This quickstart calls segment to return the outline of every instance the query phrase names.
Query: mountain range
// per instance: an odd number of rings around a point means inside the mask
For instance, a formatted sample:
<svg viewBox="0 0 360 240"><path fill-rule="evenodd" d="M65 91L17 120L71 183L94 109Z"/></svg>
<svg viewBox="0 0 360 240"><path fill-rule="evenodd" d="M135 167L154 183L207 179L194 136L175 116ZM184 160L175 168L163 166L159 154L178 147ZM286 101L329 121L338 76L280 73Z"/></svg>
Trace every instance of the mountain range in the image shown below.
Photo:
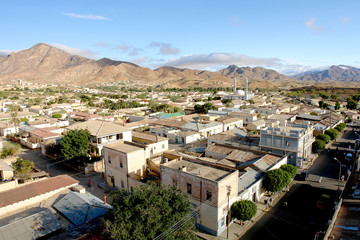
<svg viewBox="0 0 360 240"><path fill-rule="evenodd" d="M355 83L360 81L360 69L348 66L333 66L326 70L320 71L308 72L291 77L281 74L276 71L260 67L240 67L231 65L224 69L215 72L207 71L175 68L165 66L154 70L136 65L129 62L117 61L106 58L95 60L90 59L76 55L72 55L62 50L43 43L40 43L28 49L11 53L6 56L0 57L0 82L5 83L9 83L19 80L25 80L29 82L45 84L76 85L81 86L97 84L117 84L127 86L145 87L149 86L160 87L233 87L233 77L236 76L239 88L243 86L246 76L249 80L249 88L255 88L257 87L264 88L282 87L289 86L289 82L293 86L302 84L339 81L344 82L351 82Z"/></svg>

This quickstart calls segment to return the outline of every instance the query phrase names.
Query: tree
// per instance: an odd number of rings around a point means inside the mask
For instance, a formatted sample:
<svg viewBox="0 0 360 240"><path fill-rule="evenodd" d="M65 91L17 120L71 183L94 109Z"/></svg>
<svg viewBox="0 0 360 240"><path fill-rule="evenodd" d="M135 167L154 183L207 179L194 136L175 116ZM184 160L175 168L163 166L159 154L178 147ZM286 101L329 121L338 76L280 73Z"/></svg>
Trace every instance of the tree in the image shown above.
<svg viewBox="0 0 360 240"><path fill-rule="evenodd" d="M253 202L249 200L239 200L241 201L234 202L232 206L231 207L231 216L232 218L236 218L241 221L247 221L252 219L255 215L257 211L257 205Z"/></svg>
<svg viewBox="0 0 360 240"><path fill-rule="evenodd" d="M341 132L345 129L346 125L345 123L341 123L339 124L334 128L339 132Z"/></svg>
<svg viewBox="0 0 360 240"><path fill-rule="evenodd" d="M317 138L313 144L312 143L312 148L313 152L318 152L320 150L325 148L326 144L323 140L318 139Z"/></svg>
<svg viewBox="0 0 360 240"><path fill-rule="evenodd" d="M341 107L340 103L337 101L335 105L335 110L339 110Z"/></svg>
<svg viewBox="0 0 360 240"><path fill-rule="evenodd" d="M87 129L77 129L73 130L69 130L64 138L63 137L60 143L62 156L63 155L66 159L80 158L84 159L84 158L88 153L90 149L90 140L91 136L89 130Z"/></svg>
<svg viewBox="0 0 360 240"><path fill-rule="evenodd" d="M18 116L18 112L20 109L20 107L16 105L11 105L9 109L10 111L10 115L11 117L9 121L10 124L14 124L15 130L15 134L17 134L18 130L17 132L17 127L20 123L21 122Z"/></svg>
<svg viewBox="0 0 360 240"><path fill-rule="evenodd" d="M115 191L110 194L114 208L103 220L102 224L104 231L104 235L107 235L107 239L153 239L170 228L170 227L179 222L190 213L190 205L188 197L182 191L172 187L167 187L159 185L142 185L134 189L131 193L124 189ZM167 239L197 239L193 233L194 226L193 222L188 221L183 227L172 233Z"/></svg>
<svg viewBox="0 0 360 240"><path fill-rule="evenodd" d="M335 140L337 137L339 133L336 129L331 129L333 128L326 130L325 133L326 135L330 136L331 141L332 140Z"/></svg>
<svg viewBox="0 0 360 240"><path fill-rule="evenodd" d="M62 114L60 113L54 113L52 116L52 118L62 118Z"/></svg>
<svg viewBox="0 0 360 240"><path fill-rule="evenodd" d="M329 135L324 134L320 134L316 136L316 140L317 139L324 141L326 144L330 142L331 139Z"/></svg>
<svg viewBox="0 0 360 240"><path fill-rule="evenodd" d="M351 98L348 98L347 101L347 106L346 106L348 109L355 110L358 108L358 102L355 100Z"/></svg>
<svg viewBox="0 0 360 240"><path fill-rule="evenodd" d="M35 168L34 162L29 160L24 160L21 158L17 158L16 162L13 165L13 167L15 175L16 176L24 178L28 178L29 174L33 173L33 172Z"/></svg>
<svg viewBox="0 0 360 240"><path fill-rule="evenodd" d="M281 169L275 169L269 171L264 175L263 184L263 185L267 190L272 192L276 192L280 191L290 183L291 179L290 174L287 172Z"/></svg>
<svg viewBox="0 0 360 240"><path fill-rule="evenodd" d="M314 111L310 112L310 115L318 115L318 113Z"/></svg>
<svg viewBox="0 0 360 240"><path fill-rule="evenodd" d="M293 166L295 165L287 164L285 164L283 165L279 168L289 173L291 178L294 178L296 176L297 172L297 167Z"/></svg>

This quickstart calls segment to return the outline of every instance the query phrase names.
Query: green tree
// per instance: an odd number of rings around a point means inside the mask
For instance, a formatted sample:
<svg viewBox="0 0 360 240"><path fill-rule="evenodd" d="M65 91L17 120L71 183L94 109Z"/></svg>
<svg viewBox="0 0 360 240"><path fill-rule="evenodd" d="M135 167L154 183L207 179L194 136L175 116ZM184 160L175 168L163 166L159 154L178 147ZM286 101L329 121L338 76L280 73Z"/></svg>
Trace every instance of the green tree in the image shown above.
<svg viewBox="0 0 360 240"><path fill-rule="evenodd" d="M318 115L318 113L314 111L310 112L310 115Z"/></svg>
<svg viewBox="0 0 360 240"><path fill-rule="evenodd" d="M9 121L10 124L14 124L15 130L15 134L17 134L18 130L18 128L17 128L21 121L20 120L18 116L18 112L20 109L20 107L16 105L11 105L9 109L10 111L10 115L11 117Z"/></svg>
<svg viewBox="0 0 360 240"><path fill-rule="evenodd" d="M346 106L348 109L355 110L358 108L358 102L351 98L348 98L347 101L347 106Z"/></svg>
<svg viewBox="0 0 360 240"><path fill-rule="evenodd" d="M331 139L329 135L324 134L320 134L316 136L316 140L317 139L324 141L326 144L330 142Z"/></svg>
<svg viewBox="0 0 360 240"><path fill-rule="evenodd" d="M62 118L62 114L60 113L54 113L52 116L52 118L58 118L56 119Z"/></svg>
<svg viewBox="0 0 360 240"><path fill-rule="evenodd" d="M293 165L289 164L285 164L283 165L279 168L289 173L291 178L294 178L296 176L297 172L297 167Z"/></svg>
<svg viewBox="0 0 360 240"><path fill-rule="evenodd" d="M329 97L331 97L331 99L336 100L334 101L338 100L338 96L335 94L333 94Z"/></svg>
<svg viewBox="0 0 360 240"><path fill-rule="evenodd" d="M33 173L33 172L35 168L34 162L29 160L24 160L21 158L17 158L16 162L12 165L13 167L15 176L23 178L28 178L29 174Z"/></svg>
<svg viewBox="0 0 360 240"><path fill-rule="evenodd" d="M339 133L336 129L331 129L333 128L326 130L325 133L326 135L330 136L331 141L332 140L335 140L337 137Z"/></svg>
<svg viewBox="0 0 360 240"><path fill-rule="evenodd" d="M313 144L312 143L312 148L313 152L318 152L320 150L325 148L326 144L323 140L318 139L317 138Z"/></svg>
<svg viewBox="0 0 360 240"><path fill-rule="evenodd" d="M190 213L190 205L188 197L182 191L172 187L167 187L159 185L143 185L136 188L130 193L124 189L115 191L110 194L114 208L103 220L104 235L109 239L153 239L170 228L170 227L179 222ZM190 220L180 228L165 239L197 239L193 233L194 225Z"/></svg>
<svg viewBox="0 0 360 240"><path fill-rule="evenodd" d="M69 130L64 138L63 137L60 143L62 156L63 155L66 159L81 158L84 162L84 158L88 153L90 149L90 140L91 136L89 130L87 129L77 129L73 130Z"/></svg>
<svg viewBox="0 0 360 240"><path fill-rule="evenodd" d="M247 221L252 219L255 215L257 211L257 205L253 202L249 200L239 200L241 201L234 202L232 206L231 207L231 216L232 218L236 218L241 221Z"/></svg>
<svg viewBox="0 0 360 240"><path fill-rule="evenodd" d="M263 183L264 188L271 192L276 192L280 191L284 188L290 183L291 179L290 174L287 172L281 169L276 169L268 171L264 176Z"/></svg>
<svg viewBox="0 0 360 240"><path fill-rule="evenodd" d="M340 103L337 101L335 105L335 110L339 110L341 107Z"/></svg>

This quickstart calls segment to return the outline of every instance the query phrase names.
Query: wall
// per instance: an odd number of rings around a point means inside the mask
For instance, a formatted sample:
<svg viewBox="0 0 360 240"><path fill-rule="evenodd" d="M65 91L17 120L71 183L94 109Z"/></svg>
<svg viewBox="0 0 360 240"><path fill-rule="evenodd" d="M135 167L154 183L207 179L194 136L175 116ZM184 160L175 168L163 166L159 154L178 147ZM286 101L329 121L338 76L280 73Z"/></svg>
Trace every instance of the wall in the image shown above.
<svg viewBox="0 0 360 240"><path fill-rule="evenodd" d="M3 183L0 184L0 192L8 190L16 187L17 185L16 180L12 181L10 181Z"/></svg>

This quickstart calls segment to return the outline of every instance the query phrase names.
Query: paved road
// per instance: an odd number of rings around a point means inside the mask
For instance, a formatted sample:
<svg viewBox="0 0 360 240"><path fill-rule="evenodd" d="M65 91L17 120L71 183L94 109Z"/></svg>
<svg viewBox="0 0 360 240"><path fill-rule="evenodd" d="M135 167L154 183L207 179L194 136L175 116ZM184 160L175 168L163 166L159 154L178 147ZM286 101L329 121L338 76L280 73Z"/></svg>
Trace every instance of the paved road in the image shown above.
<svg viewBox="0 0 360 240"><path fill-rule="evenodd" d="M331 200L334 201L338 192L339 176L339 170L340 164L334 160L334 157L341 161L342 169L341 175L345 176L350 164L344 160L346 151L337 150L334 148L331 150L326 150L322 152L310 168L310 176L305 182L295 181L289 192L263 217L240 239L245 240L265 239L269 240L296 239L303 240L310 239L312 240L317 232L325 229L328 220L331 213L331 206L324 210L318 209L317 202L323 194L329 195ZM343 145L344 149L348 148L348 142L356 139L357 135L350 131L346 131L343 137ZM323 176L321 183L318 182L319 176ZM288 203L287 207L284 207L284 202ZM342 181L339 186L343 186Z"/></svg>

